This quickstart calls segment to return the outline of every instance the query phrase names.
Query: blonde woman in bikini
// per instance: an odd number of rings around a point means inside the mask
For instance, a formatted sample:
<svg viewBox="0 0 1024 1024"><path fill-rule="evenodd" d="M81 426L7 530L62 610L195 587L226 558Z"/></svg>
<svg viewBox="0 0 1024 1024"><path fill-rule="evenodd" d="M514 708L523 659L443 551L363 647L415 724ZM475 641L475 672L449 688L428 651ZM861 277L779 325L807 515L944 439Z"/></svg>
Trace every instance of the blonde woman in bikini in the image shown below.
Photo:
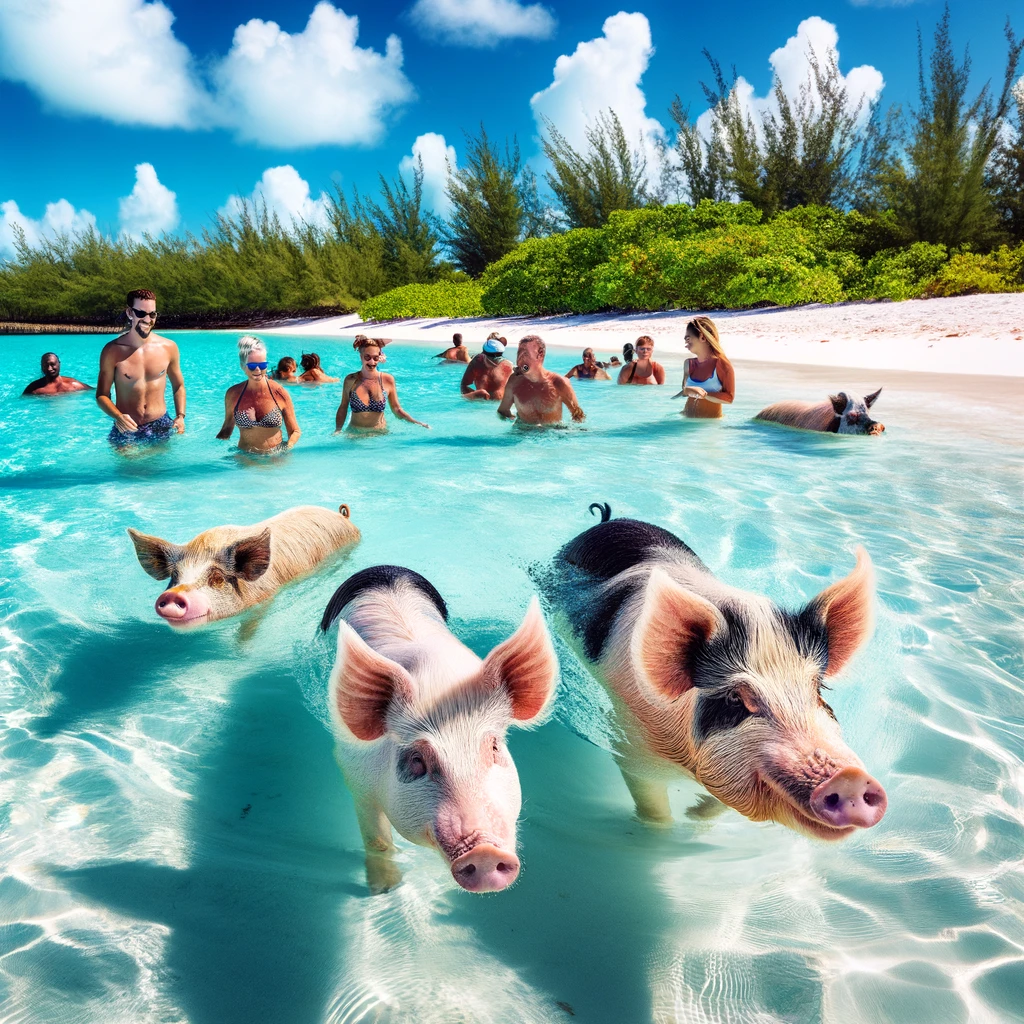
<svg viewBox="0 0 1024 1024"><path fill-rule="evenodd" d="M708 316L698 316L686 324L685 344L692 356L684 362L682 390L673 397L686 396L687 400L682 415L693 418L721 418L723 404L731 404L734 399L735 378L732 364L723 351L716 326Z"/></svg>
<svg viewBox="0 0 1024 1024"><path fill-rule="evenodd" d="M622 367L617 378L617 383L621 385L661 385L665 383L665 372L662 365L653 360L654 340L648 336L640 336L634 345L635 359Z"/></svg>
<svg viewBox="0 0 1024 1024"><path fill-rule="evenodd" d="M350 429L373 430L382 430L386 427L384 409L389 406L394 415L411 423L426 428L430 425L415 419L403 410L398 400L395 380L392 375L380 372L378 365L386 360L382 349L387 342L383 339L372 339L359 334L352 345L359 354L362 366L360 371L345 376L343 394L336 415L336 433L343 429L349 411L351 411Z"/></svg>
<svg viewBox="0 0 1024 1024"><path fill-rule="evenodd" d="M247 380L229 388L225 395L225 418L217 439L229 439L236 425L239 430L238 449L250 452L265 452L283 447L292 448L301 436L290 395L280 384L271 380L268 371L268 357L265 345L258 337L247 335L238 340L239 361ZM287 433L287 443L283 438L282 427Z"/></svg>

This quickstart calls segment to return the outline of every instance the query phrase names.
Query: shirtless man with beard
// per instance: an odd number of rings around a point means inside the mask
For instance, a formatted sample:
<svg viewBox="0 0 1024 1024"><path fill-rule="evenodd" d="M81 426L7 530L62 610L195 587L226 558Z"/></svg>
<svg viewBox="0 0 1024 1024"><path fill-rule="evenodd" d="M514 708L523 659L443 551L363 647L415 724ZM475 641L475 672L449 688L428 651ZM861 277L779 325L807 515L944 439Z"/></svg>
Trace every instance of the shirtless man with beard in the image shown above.
<svg viewBox="0 0 1024 1024"><path fill-rule="evenodd" d="M173 430L185 433L185 385L180 367L178 346L173 342L152 332L157 315L155 294L147 289L137 289L127 294L126 311L131 327L127 332L105 346L101 353L96 399L101 409L115 421L107 440L117 448L145 442L165 440ZM172 385L175 414L173 421L167 412L165 390L168 378ZM116 400L110 400L111 386L115 389Z"/></svg>
<svg viewBox="0 0 1024 1024"><path fill-rule="evenodd" d="M483 344L483 351L472 359L464 373L460 386L463 397L472 400L491 400L498 401L502 399L507 382L513 371L511 364L504 360L504 346L496 339L490 338Z"/></svg>
<svg viewBox="0 0 1024 1024"><path fill-rule="evenodd" d="M545 369L543 363L547 347L538 335L528 335L519 342L516 372L508 381L497 414L503 418L511 420L513 403L516 408L517 422L531 425L557 423L561 421L563 404L569 410L573 421L582 422L585 416L577 401L573 387L565 377Z"/></svg>

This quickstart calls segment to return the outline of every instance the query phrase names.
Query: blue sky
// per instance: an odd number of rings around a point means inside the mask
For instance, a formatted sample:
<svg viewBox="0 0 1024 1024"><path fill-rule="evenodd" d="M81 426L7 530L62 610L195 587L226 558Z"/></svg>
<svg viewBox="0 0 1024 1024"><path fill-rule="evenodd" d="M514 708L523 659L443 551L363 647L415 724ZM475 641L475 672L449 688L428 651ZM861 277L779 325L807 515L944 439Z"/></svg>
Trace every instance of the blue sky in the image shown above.
<svg viewBox="0 0 1024 1024"><path fill-rule="evenodd" d="M94 223L103 231L198 230L237 196L251 197L256 187L282 215L319 216L319 193L336 181L374 193L378 171L393 177L415 150L424 156L429 200L441 208L445 157L459 161L465 130L474 131L482 120L492 137L518 136L524 157L536 158L539 116L551 116L571 141L581 143L588 120L613 105L633 137L652 141L669 126L668 108L676 92L698 113L705 108L698 83L708 72L700 50L706 45L725 66L735 65L748 84L748 102L756 109L771 88L773 69L794 87L806 71L805 49L836 45L852 92L882 96L882 103L913 103L916 93L916 32L919 24L928 39L943 8L938 1L894 4L823 0L771 5L726 0L715 5L677 2L524 4L513 0L340 0L336 3L274 0L0 0L0 252L17 222L29 233ZM1005 56L1002 26L1014 7L1021 12L1016 29L1024 33L1024 14L1016 0L952 0L952 30L957 49L970 44L976 83L1001 77Z"/></svg>

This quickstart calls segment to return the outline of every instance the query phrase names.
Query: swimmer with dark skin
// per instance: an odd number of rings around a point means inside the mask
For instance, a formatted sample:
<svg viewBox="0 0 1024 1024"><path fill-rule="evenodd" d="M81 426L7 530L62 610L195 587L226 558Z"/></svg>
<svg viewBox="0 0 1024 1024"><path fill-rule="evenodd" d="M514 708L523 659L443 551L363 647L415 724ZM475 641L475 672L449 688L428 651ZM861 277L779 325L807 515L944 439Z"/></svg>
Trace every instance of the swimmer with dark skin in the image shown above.
<svg viewBox="0 0 1024 1024"><path fill-rule="evenodd" d="M439 358L449 362L455 362L470 363L470 357L467 349L463 343L462 333L455 333L453 336L453 345L435 356L434 358Z"/></svg>
<svg viewBox="0 0 1024 1024"><path fill-rule="evenodd" d="M502 400L497 411L499 416L505 419L513 419L512 406L516 409L515 417L519 423L534 425L559 423L562 419L563 406L569 409L573 421L581 423L586 417L577 400L572 386L564 376L545 369L543 363L547 347L538 335L528 335L519 342L516 371L507 383Z"/></svg>
<svg viewBox="0 0 1024 1024"><path fill-rule="evenodd" d="M472 359L465 371L460 385L462 396L470 400L486 400L501 401L507 382L513 371L511 363L504 359L504 348L498 339L489 338L484 344L484 350Z"/></svg>
<svg viewBox="0 0 1024 1024"><path fill-rule="evenodd" d="M93 386L86 384L72 377L60 376L60 360L56 353L48 352L41 357L42 377L31 382L23 391L23 396L32 395L51 396L85 390L93 390Z"/></svg>

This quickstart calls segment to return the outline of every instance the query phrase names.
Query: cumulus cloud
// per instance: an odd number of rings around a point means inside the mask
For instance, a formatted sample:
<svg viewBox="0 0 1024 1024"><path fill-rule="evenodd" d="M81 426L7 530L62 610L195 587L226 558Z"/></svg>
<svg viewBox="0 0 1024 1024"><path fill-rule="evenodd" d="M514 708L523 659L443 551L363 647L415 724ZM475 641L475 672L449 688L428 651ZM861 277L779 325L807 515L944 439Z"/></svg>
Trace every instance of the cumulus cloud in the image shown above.
<svg viewBox="0 0 1024 1024"><path fill-rule="evenodd" d="M12 200L0 203L0 258L14 255L16 228L20 228L29 244L35 246L45 237L51 238L62 235L76 235L96 227L96 216L84 209L78 210L64 198L55 202L47 204L42 218L38 220L29 217L22 213L17 203Z"/></svg>
<svg viewBox="0 0 1024 1024"><path fill-rule="evenodd" d="M665 136L663 125L646 114L646 99L640 83L654 51L648 19L642 14L620 12L604 20L602 37L579 43L573 54L559 56L555 64L552 84L532 97L531 106L539 128L544 131L544 118L551 120L569 143L579 151L587 148L586 129L596 123L598 115L610 108L616 113L630 142L640 146L648 161L648 172L653 179L658 173L659 143Z"/></svg>
<svg viewBox="0 0 1024 1024"><path fill-rule="evenodd" d="M447 183L449 165L453 173L456 168L456 153L454 147L447 144L443 135L431 132L418 136L414 142L411 155L404 156L398 169L407 182L411 183L419 161L422 161L423 173L423 189L424 205L440 216L447 216L450 206L445 190Z"/></svg>
<svg viewBox="0 0 1024 1024"><path fill-rule="evenodd" d="M96 115L121 124L149 125L164 128L193 126L206 97L194 77L191 53L172 33L173 14L163 3L132 0L5 0L0 3L0 77L23 83L54 108L71 113Z"/></svg>
<svg viewBox="0 0 1024 1024"><path fill-rule="evenodd" d="M303 32L295 34L284 32L275 22L253 19L235 30L232 49L214 71L222 116L246 139L276 147L314 146L328 143L370 145L382 136L388 112L414 98L414 90L402 70L403 57L401 43L395 34L388 37L384 54L356 45L359 18L345 14L324 0L316 5Z"/></svg>
<svg viewBox="0 0 1024 1024"><path fill-rule="evenodd" d="M812 16L799 23L795 36L790 37L784 45L772 52L769 58L775 79L781 84L787 97L794 103L812 76L811 59L813 54L822 66L831 56L839 66L838 33L835 25L817 16ZM880 96L885 82L880 71L869 64L853 68L841 78L847 90L847 100L851 112L859 107L862 120L869 115L871 104ZM759 125L764 114L778 112L778 106L772 91L762 97L757 96L753 87L742 75L736 82L737 95L742 108L753 117L755 125ZM711 112L706 112L697 120L698 128L708 136L710 132ZM816 90L811 82L812 102L816 96Z"/></svg>
<svg viewBox="0 0 1024 1024"><path fill-rule="evenodd" d="M135 166L136 180L132 192L119 200L119 215L121 231L137 239L147 234L156 235L173 230L179 222L179 215L175 193L161 183L152 164L145 161Z"/></svg>
<svg viewBox="0 0 1024 1024"><path fill-rule="evenodd" d="M515 0L417 0L411 11L413 21L424 35L442 42L479 47L492 47L502 40L514 38L547 39L552 35L556 26L556 20L550 11L540 4L523 5Z"/></svg>
<svg viewBox="0 0 1024 1024"><path fill-rule="evenodd" d="M261 208L265 205L269 213L276 214L285 229L303 222L323 226L328 223L329 198L322 191L317 199L312 198L309 184L291 164L267 168L250 195L244 198L232 194L219 212L225 216L236 217L241 213L246 203Z"/></svg>
<svg viewBox="0 0 1024 1024"><path fill-rule="evenodd" d="M209 63L209 83L203 81L190 50L172 34L173 13L159 0L0 0L0 77L24 83L51 106L64 112L97 116L118 123L189 129L222 127L233 131L243 139L279 148L323 145L372 145L382 136L389 113L414 98L414 89L404 73L401 40L389 35L383 54L357 45L359 21L324 0L315 6L303 32L290 34L271 21L253 19L236 28L229 53Z"/></svg>

